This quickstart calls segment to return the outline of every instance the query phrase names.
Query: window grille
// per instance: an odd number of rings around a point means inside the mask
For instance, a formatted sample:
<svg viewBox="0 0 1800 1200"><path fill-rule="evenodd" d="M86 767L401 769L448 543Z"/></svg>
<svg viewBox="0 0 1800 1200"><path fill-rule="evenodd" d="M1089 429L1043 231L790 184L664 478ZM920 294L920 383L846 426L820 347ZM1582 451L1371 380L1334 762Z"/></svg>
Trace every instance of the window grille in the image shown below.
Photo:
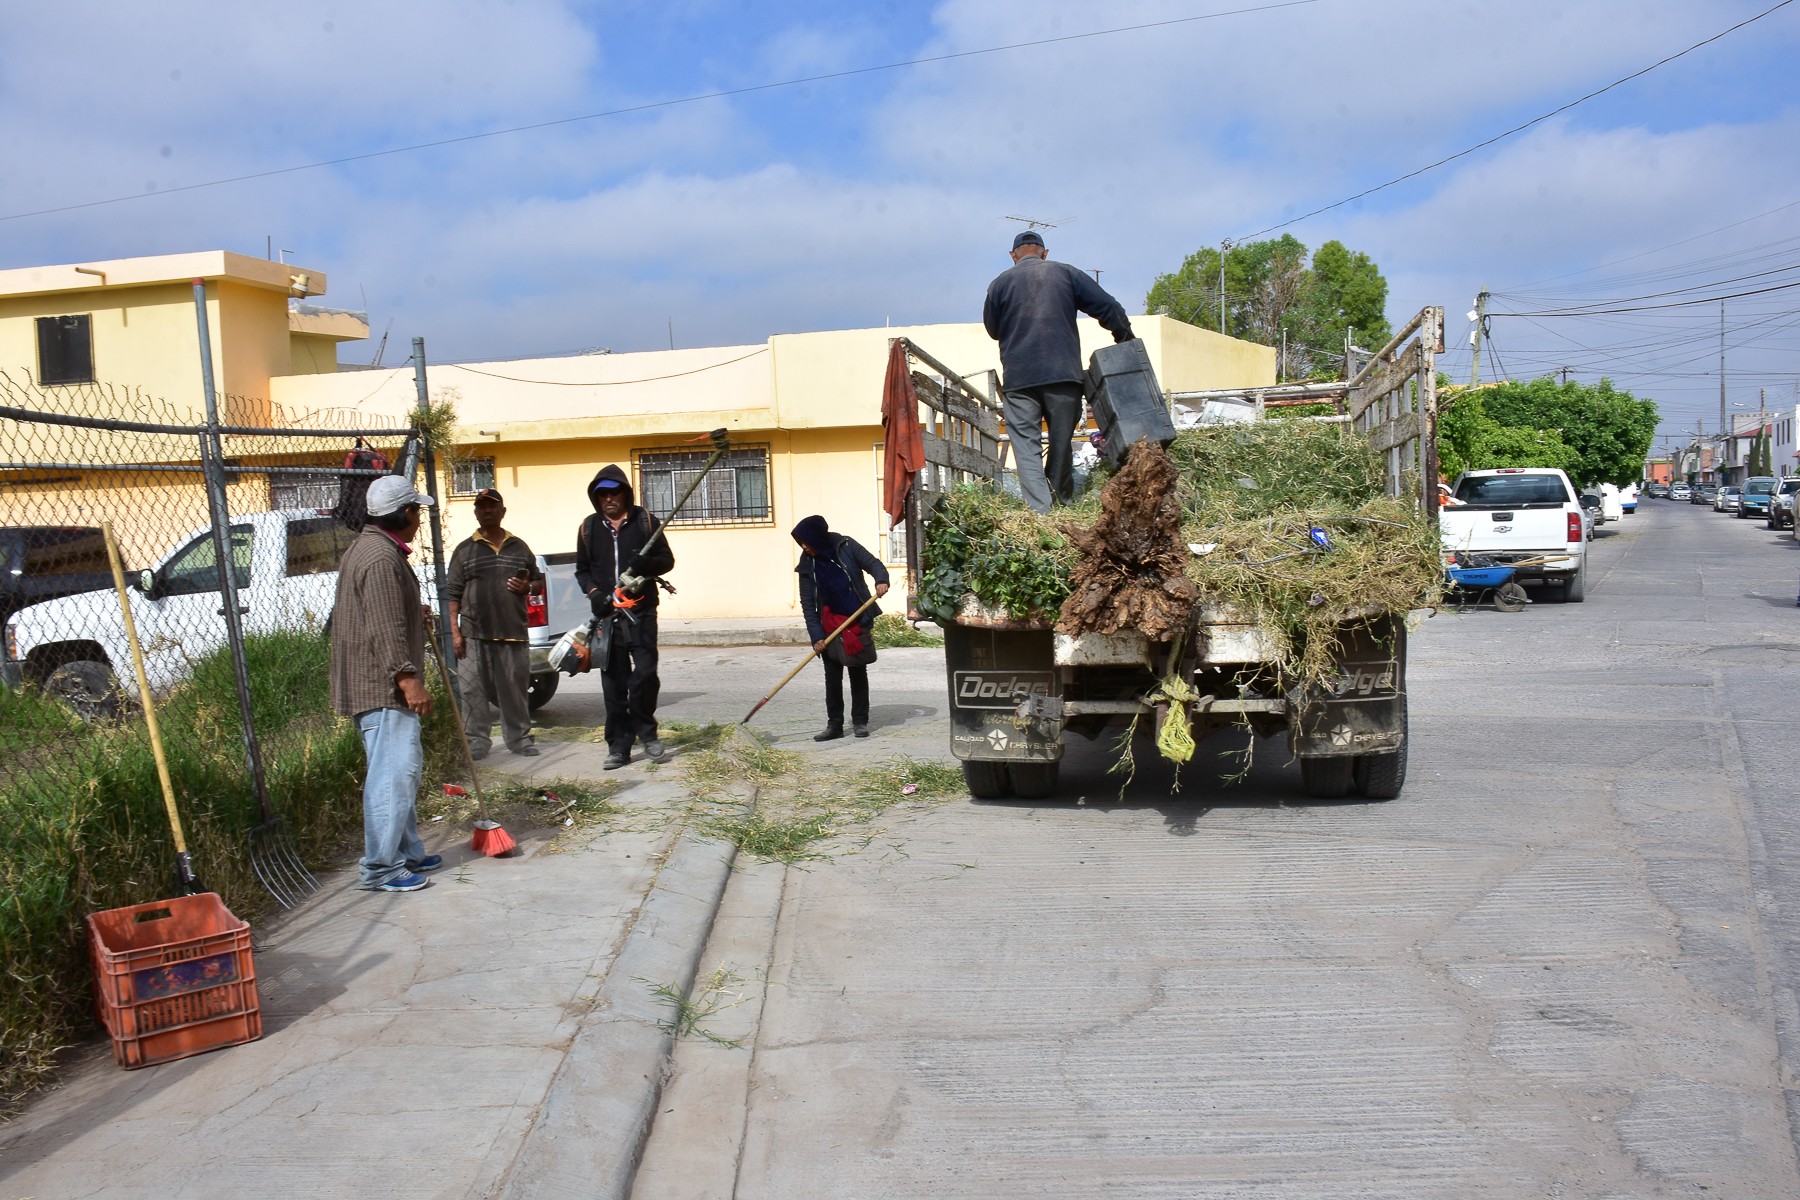
<svg viewBox="0 0 1800 1200"><path fill-rule="evenodd" d="M493 457L469 457L453 460L451 474L451 495L474 495L485 489L495 486L495 465Z"/></svg>
<svg viewBox="0 0 1800 1200"><path fill-rule="evenodd" d="M677 525L730 525L763 524L772 520L769 485L769 451L767 446L737 447L727 452L704 478L673 523ZM711 451L646 451L633 453L639 482L637 501L658 517L665 520L682 494L693 484Z"/></svg>

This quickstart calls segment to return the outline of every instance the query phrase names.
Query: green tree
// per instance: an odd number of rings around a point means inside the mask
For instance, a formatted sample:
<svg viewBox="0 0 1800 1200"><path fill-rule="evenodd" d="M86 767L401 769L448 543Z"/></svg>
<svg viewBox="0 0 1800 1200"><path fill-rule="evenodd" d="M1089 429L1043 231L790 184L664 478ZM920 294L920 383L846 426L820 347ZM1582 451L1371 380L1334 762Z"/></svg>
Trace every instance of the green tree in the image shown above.
<svg viewBox="0 0 1800 1200"><path fill-rule="evenodd" d="M1486 414L1502 426L1556 432L1578 455L1573 468L1566 468L1577 486L1586 487L1605 482L1623 486L1637 480L1654 435L1659 413L1654 402L1637 399L1604 379L1592 386L1576 382L1557 383L1553 377L1501 383L1480 390Z"/></svg>
<svg viewBox="0 0 1800 1200"><path fill-rule="evenodd" d="M1554 431L1502 425L1489 415L1483 401L1489 389L1443 388L1440 392L1438 443L1441 471L1451 480L1464 471L1517 467L1560 468L1573 474L1579 463L1579 454Z"/></svg>
<svg viewBox="0 0 1800 1200"><path fill-rule="evenodd" d="M1308 248L1290 234L1278 238L1231 247L1224 260L1224 330L1228 335L1279 348L1286 334L1286 357L1280 365L1281 378L1341 377L1346 330L1362 348L1379 348L1392 334L1385 317L1387 284L1371 258L1336 241L1327 242L1308 258ZM1189 255L1177 271L1158 276L1146 296L1146 309L1213 330L1220 329L1220 250L1207 248Z"/></svg>
<svg viewBox="0 0 1800 1200"><path fill-rule="evenodd" d="M1772 476L1772 455L1767 425L1760 427L1752 442L1748 463L1748 475L1753 476Z"/></svg>

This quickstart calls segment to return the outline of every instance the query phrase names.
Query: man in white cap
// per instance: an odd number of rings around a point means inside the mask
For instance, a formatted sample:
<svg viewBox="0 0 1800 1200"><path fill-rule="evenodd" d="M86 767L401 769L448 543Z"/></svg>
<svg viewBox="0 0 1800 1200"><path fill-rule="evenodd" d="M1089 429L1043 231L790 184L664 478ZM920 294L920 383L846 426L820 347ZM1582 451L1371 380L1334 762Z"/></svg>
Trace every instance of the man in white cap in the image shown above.
<svg viewBox="0 0 1800 1200"><path fill-rule="evenodd" d="M368 522L340 559L331 642L330 700L335 711L356 721L368 765L363 789L365 845L360 865L361 886L366 890L404 892L428 887L427 873L443 867L441 855L427 854L417 831L416 803L423 767L421 720L433 706L424 682L426 616L417 579L408 563L424 506L434 503L401 475L376 478L366 494Z"/></svg>

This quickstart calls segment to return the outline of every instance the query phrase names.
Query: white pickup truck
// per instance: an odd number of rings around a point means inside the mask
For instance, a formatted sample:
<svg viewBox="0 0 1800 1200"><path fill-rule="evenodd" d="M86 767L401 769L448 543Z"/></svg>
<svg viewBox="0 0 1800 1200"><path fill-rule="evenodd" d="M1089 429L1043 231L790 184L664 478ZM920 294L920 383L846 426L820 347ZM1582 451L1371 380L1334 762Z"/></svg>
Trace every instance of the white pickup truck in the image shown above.
<svg viewBox="0 0 1800 1200"><path fill-rule="evenodd" d="M1505 564L1518 564L1517 577L1561 583L1566 602L1581 602L1585 597L1585 551L1589 525L1574 487L1561 469L1503 468L1466 472L1454 482L1451 497L1439 511L1440 536L1445 554L1480 554Z"/></svg>
<svg viewBox="0 0 1800 1200"><path fill-rule="evenodd" d="M32 682L59 696L86 717L115 714L121 696L135 697L137 689L116 593L110 588L47 601L20 609L6 622L0 680L14 688ZM356 535L332 517L311 509L239 514L230 527L231 552L245 635L321 629L334 609L338 559ZM145 672L153 693L159 694L188 676L196 663L227 644L211 529L192 532L159 565L128 576L128 597L144 657ZM531 596L531 706L536 709L553 695L559 678L547 662L548 650L562 630L551 628L544 595ZM423 597L430 603L435 593L429 562L418 564ZM565 599L565 608L587 610Z"/></svg>

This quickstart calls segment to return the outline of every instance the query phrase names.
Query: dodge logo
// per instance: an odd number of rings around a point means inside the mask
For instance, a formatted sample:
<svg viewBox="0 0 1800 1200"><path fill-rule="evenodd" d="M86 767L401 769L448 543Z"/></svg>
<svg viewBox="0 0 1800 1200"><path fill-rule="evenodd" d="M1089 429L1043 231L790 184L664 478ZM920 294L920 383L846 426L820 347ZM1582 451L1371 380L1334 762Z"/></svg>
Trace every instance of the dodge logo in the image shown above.
<svg viewBox="0 0 1800 1200"><path fill-rule="evenodd" d="M952 687L955 706L964 709L994 709L1011 711L1021 702L1031 695L1048 696L1052 693L1053 673L1045 671L1022 671L990 670L986 671L959 671L954 673Z"/></svg>

